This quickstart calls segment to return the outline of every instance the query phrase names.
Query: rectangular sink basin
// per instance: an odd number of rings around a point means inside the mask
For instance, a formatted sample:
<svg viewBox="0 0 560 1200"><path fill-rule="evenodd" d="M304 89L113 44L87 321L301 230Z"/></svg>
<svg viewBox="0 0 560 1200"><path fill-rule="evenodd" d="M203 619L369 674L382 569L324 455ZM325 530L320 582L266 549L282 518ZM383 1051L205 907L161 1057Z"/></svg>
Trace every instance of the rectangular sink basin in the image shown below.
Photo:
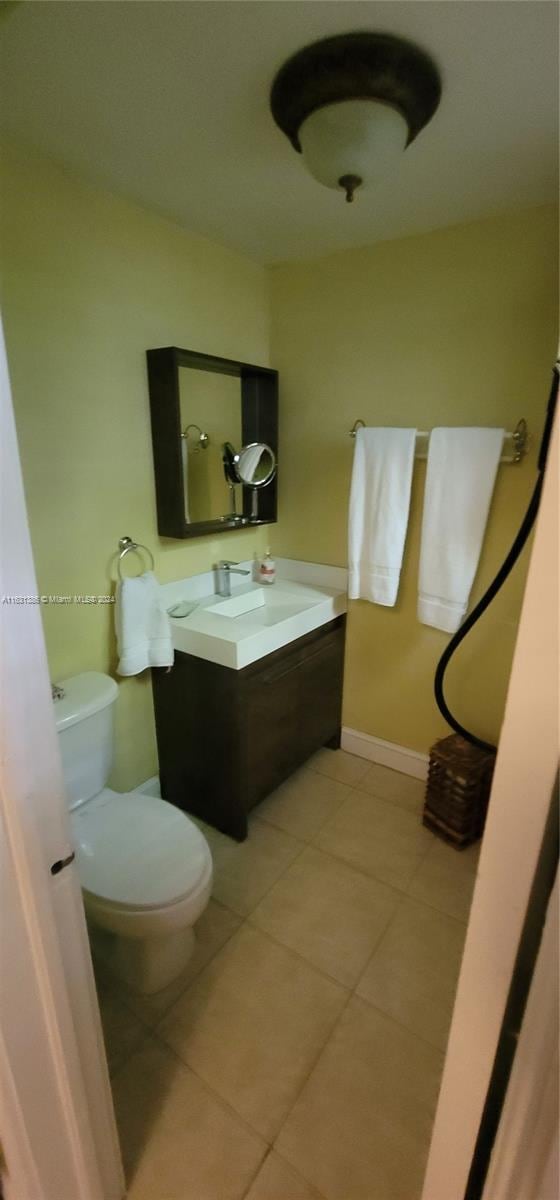
<svg viewBox="0 0 560 1200"><path fill-rule="evenodd" d="M194 611L183 619L171 618L174 649L238 670L311 632L346 611L346 593L338 588L310 585L282 579L265 588L253 584L243 585L230 597L222 600L213 595L201 598Z"/></svg>
<svg viewBox="0 0 560 1200"><path fill-rule="evenodd" d="M213 605L207 610L214 615L235 618L252 611L264 607L265 603L264 589L257 588L252 591L239 595L235 595L225 599Z"/></svg>

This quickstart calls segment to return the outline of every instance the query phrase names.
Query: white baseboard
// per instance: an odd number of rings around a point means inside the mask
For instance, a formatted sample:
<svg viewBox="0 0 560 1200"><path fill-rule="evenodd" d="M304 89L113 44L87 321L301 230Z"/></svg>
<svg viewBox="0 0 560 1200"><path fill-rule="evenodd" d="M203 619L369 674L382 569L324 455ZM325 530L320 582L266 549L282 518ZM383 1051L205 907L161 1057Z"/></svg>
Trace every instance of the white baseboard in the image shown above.
<svg viewBox="0 0 560 1200"><path fill-rule="evenodd" d="M144 794L146 794L155 798L161 798L161 790L159 776L156 775L151 777L138 786L135 790Z"/></svg>
<svg viewBox="0 0 560 1200"><path fill-rule="evenodd" d="M344 750L355 755L422 780L427 778L429 759L428 755L344 726L342 732L341 745Z"/></svg>

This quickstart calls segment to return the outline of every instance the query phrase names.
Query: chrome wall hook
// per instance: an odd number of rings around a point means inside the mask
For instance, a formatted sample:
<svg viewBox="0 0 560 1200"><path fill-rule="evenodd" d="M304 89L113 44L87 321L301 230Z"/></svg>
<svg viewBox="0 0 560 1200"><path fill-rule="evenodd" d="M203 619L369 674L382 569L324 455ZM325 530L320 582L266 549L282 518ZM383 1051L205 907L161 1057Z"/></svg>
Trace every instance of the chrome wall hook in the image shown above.
<svg viewBox="0 0 560 1200"><path fill-rule="evenodd" d="M195 423L190 423L181 434L181 438L189 441L189 430L194 429L198 431L199 436L197 440L197 444L194 448L194 452L206 449L209 443L209 435L205 432Z"/></svg>
<svg viewBox="0 0 560 1200"><path fill-rule="evenodd" d="M349 432L349 437L355 438L358 428L366 428L365 422L361 419L357 419Z"/></svg>

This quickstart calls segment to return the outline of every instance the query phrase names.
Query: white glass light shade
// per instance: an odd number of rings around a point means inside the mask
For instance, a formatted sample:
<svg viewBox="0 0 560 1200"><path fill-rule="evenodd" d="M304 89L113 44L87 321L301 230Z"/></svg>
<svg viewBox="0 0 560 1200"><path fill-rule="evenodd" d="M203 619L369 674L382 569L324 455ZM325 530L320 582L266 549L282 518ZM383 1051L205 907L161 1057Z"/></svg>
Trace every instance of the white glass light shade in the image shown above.
<svg viewBox="0 0 560 1200"><path fill-rule="evenodd" d="M365 188L382 180L396 163L407 145L408 125L402 115L390 105L371 99L349 99L318 108L303 121L298 134L304 160L309 171L315 179L330 188L340 188L340 177L357 176Z"/></svg>

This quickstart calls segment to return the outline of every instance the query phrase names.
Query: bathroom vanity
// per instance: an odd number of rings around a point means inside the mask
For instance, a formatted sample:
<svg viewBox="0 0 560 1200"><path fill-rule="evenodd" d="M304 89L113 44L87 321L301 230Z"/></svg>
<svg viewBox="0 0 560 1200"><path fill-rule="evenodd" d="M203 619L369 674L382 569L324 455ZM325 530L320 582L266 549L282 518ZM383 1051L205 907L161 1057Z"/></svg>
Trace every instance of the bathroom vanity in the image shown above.
<svg viewBox="0 0 560 1200"><path fill-rule="evenodd" d="M340 744L346 598L344 590L283 579L267 590L250 584L233 591L230 612L235 613L240 604L256 605L236 615L228 615L228 603L213 595L200 600L193 614L184 620L172 620L176 659L172 671L154 670L152 676L162 796L240 841L248 835L248 812L324 744L335 748Z"/></svg>

